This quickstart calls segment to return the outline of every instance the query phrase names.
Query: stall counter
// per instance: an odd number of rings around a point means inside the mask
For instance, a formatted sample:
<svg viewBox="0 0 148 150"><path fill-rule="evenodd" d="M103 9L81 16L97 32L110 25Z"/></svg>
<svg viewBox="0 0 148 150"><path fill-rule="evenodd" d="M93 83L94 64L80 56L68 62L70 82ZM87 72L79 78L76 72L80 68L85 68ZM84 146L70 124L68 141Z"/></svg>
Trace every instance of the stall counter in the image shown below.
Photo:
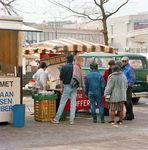
<svg viewBox="0 0 148 150"><path fill-rule="evenodd" d="M86 96L85 95L83 90L79 90L77 91L76 102L76 110L86 110L91 109L89 101L89 98ZM70 97L67 102L63 111L70 111ZM61 95L60 92L60 89L51 89L49 90L54 90L54 91L59 93L59 101L57 101L57 110L60 102ZM106 108L106 103L104 95L102 98L103 106L103 108ZM97 108L98 108L97 104L96 107Z"/></svg>

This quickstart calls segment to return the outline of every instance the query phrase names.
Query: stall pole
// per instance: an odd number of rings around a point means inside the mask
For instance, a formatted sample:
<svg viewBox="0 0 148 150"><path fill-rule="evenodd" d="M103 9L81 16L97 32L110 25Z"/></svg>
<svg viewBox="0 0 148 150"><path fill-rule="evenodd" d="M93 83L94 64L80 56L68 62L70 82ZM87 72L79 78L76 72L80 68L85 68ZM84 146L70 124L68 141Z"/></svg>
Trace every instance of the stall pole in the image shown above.
<svg viewBox="0 0 148 150"><path fill-rule="evenodd" d="M20 77L20 104L23 104L22 99L22 66L18 66L18 77Z"/></svg>
<svg viewBox="0 0 148 150"><path fill-rule="evenodd" d="M18 33L18 77L20 77L20 104L22 104L23 103L22 98L22 33L20 30Z"/></svg>

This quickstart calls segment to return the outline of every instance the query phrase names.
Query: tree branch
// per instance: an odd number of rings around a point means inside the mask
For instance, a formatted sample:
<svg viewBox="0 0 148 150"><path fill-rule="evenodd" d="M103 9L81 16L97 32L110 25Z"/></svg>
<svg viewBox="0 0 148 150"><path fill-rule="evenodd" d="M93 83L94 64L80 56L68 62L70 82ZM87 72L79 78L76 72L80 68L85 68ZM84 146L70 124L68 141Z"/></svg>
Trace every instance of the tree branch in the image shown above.
<svg viewBox="0 0 148 150"><path fill-rule="evenodd" d="M98 20L103 20L101 19L97 19L99 18L94 19L91 17L89 17L91 16L85 13L86 12L82 13L78 12L73 10L73 9L70 8L70 3L69 6L66 6L62 4L59 2L57 2L54 0L54 3L52 0L52 2L49 0L48 1L50 2L57 5L58 6L59 6L68 10L72 12L73 13L80 15L82 18L84 16L91 20L95 21Z"/></svg>
<svg viewBox="0 0 148 150"><path fill-rule="evenodd" d="M122 7L126 4L127 4L129 0L125 0L127 1L124 3L113 12L108 15L106 15L107 18L119 11L121 7Z"/></svg>
<svg viewBox="0 0 148 150"><path fill-rule="evenodd" d="M15 1L16 0L11 0L11 1L7 3L9 5Z"/></svg>
<svg viewBox="0 0 148 150"><path fill-rule="evenodd" d="M104 4L108 2L110 0L102 0L103 5Z"/></svg>
<svg viewBox="0 0 148 150"><path fill-rule="evenodd" d="M11 15L13 14L10 12L16 13L14 14L18 15L14 8L11 6L11 2L12 3L16 0L12 0L7 3L2 1L3 0L0 0L0 2L5 9L8 14Z"/></svg>
<svg viewBox="0 0 148 150"><path fill-rule="evenodd" d="M94 0L95 4L99 7L101 8L101 5L96 2L96 0Z"/></svg>

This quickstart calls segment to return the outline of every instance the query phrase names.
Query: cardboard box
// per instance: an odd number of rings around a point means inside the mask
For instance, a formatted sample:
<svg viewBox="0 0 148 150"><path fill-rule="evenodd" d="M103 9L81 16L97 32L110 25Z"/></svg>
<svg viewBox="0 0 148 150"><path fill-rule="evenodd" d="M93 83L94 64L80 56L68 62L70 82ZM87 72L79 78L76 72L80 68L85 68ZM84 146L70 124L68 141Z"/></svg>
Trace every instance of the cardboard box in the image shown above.
<svg viewBox="0 0 148 150"><path fill-rule="evenodd" d="M37 66L32 66L32 72L36 72L37 70Z"/></svg>
<svg viewBox="0 0 148 150"><path fill-rule="evenodd" d="M32 66L27 66L27 72L32 72Z"/></svg>

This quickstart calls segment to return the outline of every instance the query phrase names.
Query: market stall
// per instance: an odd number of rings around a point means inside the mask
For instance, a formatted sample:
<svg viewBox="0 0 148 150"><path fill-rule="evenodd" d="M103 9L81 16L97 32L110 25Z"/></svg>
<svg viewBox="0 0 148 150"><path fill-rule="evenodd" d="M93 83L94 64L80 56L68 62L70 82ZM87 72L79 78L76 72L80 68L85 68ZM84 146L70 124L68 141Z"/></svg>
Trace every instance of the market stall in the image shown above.
<svg viewBox="0 0 148 150"><path fill-rule="evenodd" d="M50 66L48 67L56 66L66 63L66 55L62 55L61 53L58 57L56 54L43 54L42 52L41 57L40 63L41 62L45 62L50 64ZM89 100L87 96L85 96L84 91L82 89L78 89L77 93L76 102L76 110L85 110L90 109L90 105ZM70 111L70 99L68 99L68 100L65 107L64 111ZM60 89L54 88L51 86L50 87L48 90L53 90L61 96L60 93ZM80 56L75 56L76 60L75 58L75 64L79 65L81 67L80 63L78 62L82 60L80 59L76 59ZM102 97L103 103L103 107L106 108L106 106L105 97ZM49 57L45 59L41 59L46 57L45 56L47 57L47 56ZM57 71L59 71L61 67L59 66L59 70ZM59 105L59 104L57 104L57 109ZM59 100L60 102L60 98L59 96ZM84 77L86 76L84 75L83 75ZM96 108L98 108L97 105ZM55 73L58 74L60 73ZM58 103L58 101L56 102ZM82 71L83 73L83 70Z"/></svg>
<svg viewBox="0 0 148 150"><path fill-rule="evenodd" d="M75 39L69 38L63 38L65 39L61 39L48 41L37 43L31 44L24 48L23 50L24 54L29 54L40 53L40 62L45 62L49 64L49 68L51 66L57 66L61 64L66 62L66 56L62 54L64 54L71 53L75 55L86 52L97 52L116 53L117 55L117 50L114 50L114 48L96 43L89 42L87 41L83 41ZM77 102L76 110L89 109L90 109L90 105L89 102L88 97L86 97L83 90L81 88L77 93L76 104ZM60 95L60 89L55 88L51 88L48 90L54 90L56 94L57 93L59 94L58 99L56 102L57 104L56 109L57 109L59 105L61 93ZM70 100L68 100L66 105L64 111L69 111L70 109ZM75 63L81 68L80 63L81 65L81 59L79 59L78 56ZM106 103L104 97L103 98L103 103L104 107L106 107ZM57 55L58 56L54 55L55 52ZM45 53L45 52L49 52L50 53Z"/></svg>
<svg viewBox="0 0 148 150"><path fill-rule="evenodd" d="M0 92L0 118L0 122L12 122L13 120L13 110L12 106L16 104L22 104L22 32L20 31L39 31L39 30L25 26L21 17L1 16L0 17Z"/></svg>

